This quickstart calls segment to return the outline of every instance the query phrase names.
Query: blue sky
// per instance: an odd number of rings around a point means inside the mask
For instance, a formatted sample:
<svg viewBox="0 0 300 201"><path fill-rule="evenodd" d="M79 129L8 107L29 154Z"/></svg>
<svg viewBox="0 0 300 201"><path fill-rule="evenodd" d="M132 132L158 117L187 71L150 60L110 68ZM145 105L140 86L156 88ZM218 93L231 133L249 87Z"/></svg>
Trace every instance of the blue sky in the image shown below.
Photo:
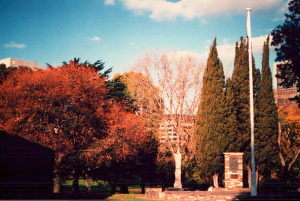
<svg viewBox="0 0 300 201"><path fill-rule="evenodd" d="M213 39L217 36L217 42L219 46L219 53L227 74L231 73L233 60L234 42L238 40L240 36L245 36L246 7L252 7L252 31L254 51L256 60L256 66L260 67L260 57L263 41L273 28L282 22L283 14L286 10L287 0L281 0L155 0L0 0L0 22L2 30L0 37L0 58L13 57L37 62L43 67L46 63L57 65L76 57L93 62L99 59L103 60L107 67L113 67L113 73L128 71L130 67L140 56L149 51L169 52L176 51L193 54L199 57L200 61L205 63L207 51ZM271 62L272 64L274 57L274 53L272 53Z"/></svg>

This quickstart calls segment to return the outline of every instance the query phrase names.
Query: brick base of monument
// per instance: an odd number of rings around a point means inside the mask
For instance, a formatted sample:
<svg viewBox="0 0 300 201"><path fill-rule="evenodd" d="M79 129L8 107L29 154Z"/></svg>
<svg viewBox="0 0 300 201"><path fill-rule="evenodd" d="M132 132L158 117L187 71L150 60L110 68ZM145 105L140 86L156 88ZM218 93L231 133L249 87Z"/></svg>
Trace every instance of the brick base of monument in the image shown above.
<svg viewBox="0 0 300 201"><path fill-rule="evenodd" d="M243 188L243 153L237 152L228 152L224 153L225 156L225 161L224 159L225 165L225 188Z"/></svg>
<svg viewBox="0 0 300 201"><path fill-rule="evenodd" d="M161 199L165 198L165 194L162 190L162 188L146 188L145 191L146 197L149 199L158 200L156 199Z"/></svg>

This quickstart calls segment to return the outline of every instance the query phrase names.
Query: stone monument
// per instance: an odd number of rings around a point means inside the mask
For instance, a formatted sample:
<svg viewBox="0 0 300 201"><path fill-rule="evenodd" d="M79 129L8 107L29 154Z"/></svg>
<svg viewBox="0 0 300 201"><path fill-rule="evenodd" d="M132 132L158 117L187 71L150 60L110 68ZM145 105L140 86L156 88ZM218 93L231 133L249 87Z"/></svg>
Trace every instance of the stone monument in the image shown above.
<svg viewBox="0 0 300 201"><path fill-rule="evenodd" d="M237 152L224 152L225 162L225 188L229 188L227 189L234 188L243 188L243 154L245 153Z"/></svg>

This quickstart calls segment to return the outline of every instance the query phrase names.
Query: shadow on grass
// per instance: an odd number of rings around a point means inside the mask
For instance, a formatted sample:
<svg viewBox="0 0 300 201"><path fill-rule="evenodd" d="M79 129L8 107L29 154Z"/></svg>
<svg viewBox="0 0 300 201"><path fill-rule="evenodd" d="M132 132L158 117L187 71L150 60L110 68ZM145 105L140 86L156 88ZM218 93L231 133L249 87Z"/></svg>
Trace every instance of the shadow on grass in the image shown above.
<svg viewBox="0 0 300 201"><path fill-rule="evenodd" d="M19 199L26 200L49 200L47 199L54 200L82 200L80 199L89 200L96 200L94 199L100 200L108 198L112 194L104 193L90 193L86 192L72 193L67 192L57 193L56 194L52 193L29 193L23 192L23 193L19 191L14 193L13 191L8 194L2 195L1 194L0 199L13 200Z"/></svg>
<svg viewBox="0 0 300 201"><path fill-rule="evenodd" d="M0 200L20 200L18 199L27 200L100 200L123 201L148 201L147 199L139 198L144 195L141 193L141 189L134 187L129 187L129 194L119 194L121 193L111 194L108 190L110 189L104 189L99 186L93 186L90 192L86 191L84 186L82 185L79 186L80 191L76 193L71 192L71 186L67 184L61 186L61 193L57 193L55 194L48 191L41 191L41 188L36 189L32 186L19 186L19 188L14 187L12 188L6 188L5 191L0 191ZM1 188L1 183L0 186ZM48 190L50 189L45 189ZM119 190L121 189L116 189Z"/></svg>

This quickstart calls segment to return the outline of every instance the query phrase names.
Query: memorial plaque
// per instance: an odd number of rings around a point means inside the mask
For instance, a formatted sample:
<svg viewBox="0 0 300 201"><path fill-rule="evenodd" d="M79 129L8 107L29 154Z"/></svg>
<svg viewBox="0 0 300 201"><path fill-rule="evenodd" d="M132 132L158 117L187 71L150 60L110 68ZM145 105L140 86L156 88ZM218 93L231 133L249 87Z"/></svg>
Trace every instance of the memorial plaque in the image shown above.
<svg viewBox="0 0 300 201"><path fill-rule="evenodd" d="M231 174L230 177L230 179L238 179L238 175L236 174Z"/></svg>
<svg viewBox="0 0 300 201"><path fill-rule="evenodd" d="M229 157L229 170L232 171L237 171L238 169L238 158L236 157Z"/></svg>

